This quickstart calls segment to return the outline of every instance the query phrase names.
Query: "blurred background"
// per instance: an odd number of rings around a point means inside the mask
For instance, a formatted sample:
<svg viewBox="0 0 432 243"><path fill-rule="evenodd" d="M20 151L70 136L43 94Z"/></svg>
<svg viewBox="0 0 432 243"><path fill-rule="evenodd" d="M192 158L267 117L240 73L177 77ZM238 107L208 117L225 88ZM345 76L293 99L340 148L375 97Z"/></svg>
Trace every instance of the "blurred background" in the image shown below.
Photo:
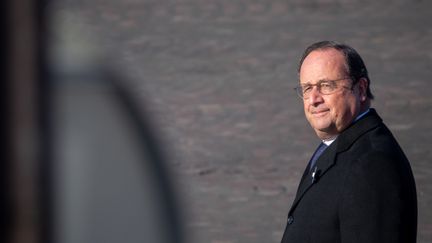
<svg viewBox="0 0 432 243"><path fill-rule="evenodd" d="M42 5L46 15L48 65L61 79L73 69L83 73L98 69L99 64L119 75L135 105L132 113L143 113L153 124L146 129L156 133L159 147L173 191L179 224L172 227L185 232L187 242L235 243L258 242L280 242L288 211L294 198L298 183L308 160L319 142L303 115L302 104L293 89L297 81L297 63L305 47L320 40L335 40L352 46L359 52L368 67L375 99L372 104L395 135L411 162L417 185L419 211L418 228L418 243L432 242L432 151L432 133L431 129L432 105L430 78L432 74L432 31L430 19L432 2L423 0L366 1L352 0L144 0L52 0ZM89 89L81 84L81 88L59 89L53 110L57 121L74 121L76 114L96 114L94 123L105 123L104 106L116 107L98 98L101 103L93 109L85 104L94 104L93 95L84 95ZM77 121L52 126L70 132L58 133L51 139L67 147L66 141L88 148L73 139L84 139L74 132L82 128ZM110 132L117 130L117 125L108 124L106 130L98 128L95 140L105 140L106 133L117 138L122 136ZM74 164L73 159L65 159L64 168L54 173L54 178ZM59 176L59 185L66 187L76 184ZM78 80L112 79L112 75L97 78L88 75ZM88 100L69 96L72 90ZM116 111L118 117L134 116L121 113L122 108ZM76 107L88 107L78 113L74 113ZM74 156L74 149L67 149L65 153ZM121 149L120 143L108 146ZM58 113L65 108L72 113ZM69 219L73 213L65 214L64 218ZM114 166L106 173L115 173ZM61 206L67 212L68 204ZM94 125L86 128L95 131ZM63 97L73 97L72 102Z"/></svg>

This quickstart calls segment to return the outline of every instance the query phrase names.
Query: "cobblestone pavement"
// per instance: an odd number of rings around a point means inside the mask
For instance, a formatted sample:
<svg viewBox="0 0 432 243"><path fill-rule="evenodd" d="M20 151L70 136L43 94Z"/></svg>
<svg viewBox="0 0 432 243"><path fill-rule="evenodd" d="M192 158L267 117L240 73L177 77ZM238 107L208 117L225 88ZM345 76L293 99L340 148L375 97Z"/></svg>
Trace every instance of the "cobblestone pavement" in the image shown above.
<svg viewBox="0 0 432 243"><path fill-rule="evenodd" d="M94 36L94 43L105 50L106 54L133 83L134 91L152 113L166 144L166 151L170 158L170 167L177 176L179 194L183 202L185 227L188 231L189 242L234 243L259 242L279 242L300 176L318 141L304 118L300 101L292 90L296 80L296 64L304 48L315 41L326 39L336 40L350 44L360 52L368 66L376 99L373 104L397 138L411 161L417 184L419 205L419 222L418 243L432 242L432 135L431 125L432 103L430 80L432 76L432 32L431 23L432 1L415 0L382 1L330 0L188 0L176 1L140 0L72 0L62 0L53 5L54 13L68 13L60 18L70 23L80 23L82 36Z"/></svg>

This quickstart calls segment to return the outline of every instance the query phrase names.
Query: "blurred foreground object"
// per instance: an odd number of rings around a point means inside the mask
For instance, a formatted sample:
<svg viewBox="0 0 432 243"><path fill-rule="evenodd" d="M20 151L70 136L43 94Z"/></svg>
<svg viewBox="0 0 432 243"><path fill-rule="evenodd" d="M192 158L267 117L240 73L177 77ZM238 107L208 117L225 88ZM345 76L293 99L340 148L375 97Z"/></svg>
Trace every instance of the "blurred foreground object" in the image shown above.
<svg viewBox="0 0 432 243"><path fill-rule="evenodd" d="M30 1L21 0L2 2L6 18L2 21L8 37L2 48L2 58L6 59L3 72L1 112L6 124L2 126L2 138L5 142L2 147L1 188L1 217L2 221L1 242L83 243L146 242L156 243L183 242L175 200L161 153L148 120L142 113L128 92L129 88L117 75L98 64L86 47L68 38L78 33L65 32L62 25L54 26L55 36L60 37L53 43L48 40L47 30L52 18L47 16L47 5L42 1Z"/></svg>

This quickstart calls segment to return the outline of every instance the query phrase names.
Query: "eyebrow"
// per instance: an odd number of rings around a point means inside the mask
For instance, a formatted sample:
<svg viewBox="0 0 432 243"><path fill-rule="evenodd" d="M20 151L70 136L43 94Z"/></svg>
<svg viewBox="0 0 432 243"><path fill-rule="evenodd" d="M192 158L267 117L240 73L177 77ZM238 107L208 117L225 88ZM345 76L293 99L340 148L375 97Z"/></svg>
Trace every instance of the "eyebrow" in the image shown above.
<svg viewBox="0 0 432 243"><path fill-rule="evenodd" d="M333 81L335 80L325 79L321 79L319 80L315 83L315 85L319 83ZM310 82L308 82L301 84L303 83L299 82L301 86L302 85L314 85Z"/></svg>

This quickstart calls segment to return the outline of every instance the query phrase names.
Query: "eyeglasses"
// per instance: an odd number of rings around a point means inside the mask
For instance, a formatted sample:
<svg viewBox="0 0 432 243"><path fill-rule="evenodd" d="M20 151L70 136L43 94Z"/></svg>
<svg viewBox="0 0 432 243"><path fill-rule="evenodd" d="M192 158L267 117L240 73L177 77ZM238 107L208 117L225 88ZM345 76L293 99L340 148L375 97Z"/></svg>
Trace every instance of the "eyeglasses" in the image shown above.
<svg viewBox="0 0 432 243"><path fill-rule="evenodd" d="M345 88L349 88L349 87L338 85L337 82L340 81L348 79L353 79L350 77L344 77L339 79L333 80L322 80L318 82L315 84L310 84L300 85L294 88L296 91L299 97L303 99L309 99L312 92L314 86L316 86L319 93L323 95L328 95L333 93L337 91L342 87ZM356 84L354 83L351 85L353 86Z"/></svg>

